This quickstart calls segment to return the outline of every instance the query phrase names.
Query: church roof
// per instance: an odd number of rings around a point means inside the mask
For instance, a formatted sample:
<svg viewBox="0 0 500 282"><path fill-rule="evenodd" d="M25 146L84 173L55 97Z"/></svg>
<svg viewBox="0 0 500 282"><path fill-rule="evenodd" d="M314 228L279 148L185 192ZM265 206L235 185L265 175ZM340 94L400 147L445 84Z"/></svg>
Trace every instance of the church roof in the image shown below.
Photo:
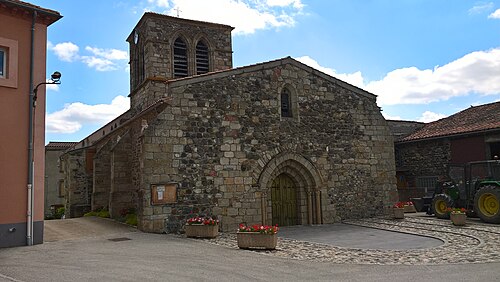
<svg viewBox="0 0 500 282"><path fill-rule="evenodd" d="M132 122L137 120L147 114L157 109L162 106L167 105L171 98L162 98L157 101L145 109L138 113L134 114L134 110L130 109L124 113L100 128L95 131L79 142L76 143L71 149L80 149L92 146L111 134L115 133L117 129L121 129L128 125Z"/></svg>
<svg viewBox="0 0 500 282"><path fill-rule="evenodd" d="M228 76L257 71L264 69L268 69L288 64L290 64L306 71L314 74L324 79L356 93L371 99L375 99L376 95L327 74L304 64L288 56L288 57L278 59L266 62L259 63L235 68L206 73L205 74L197 75L174 79L165 79L165 83L169 83L173 86L177 86L199 82Z"/></svg>
<svg viewBox="0 0 500 282"><path fill-rule="evenodd" d="M467 134L471 134L495 131L500 131L500 102L498 102L477 106L473 106L448 117L427 124L423 127L402 139L398 142L408 142L426 139L431 139L448 137Z"/></svg>
<svg viewBox="0 0 500 282"><path fill-rule="evenodd" d="M170 21L175 21L183 25L198 25L210 26L210 27L226 29L232 30L235 28L228 25L216 23L201 21L181 18L153 12L145 12L130 34L127 38L127 42L131 38L133 34L135 29L141 25L147 18L156 18L167 19Z"/></svg>

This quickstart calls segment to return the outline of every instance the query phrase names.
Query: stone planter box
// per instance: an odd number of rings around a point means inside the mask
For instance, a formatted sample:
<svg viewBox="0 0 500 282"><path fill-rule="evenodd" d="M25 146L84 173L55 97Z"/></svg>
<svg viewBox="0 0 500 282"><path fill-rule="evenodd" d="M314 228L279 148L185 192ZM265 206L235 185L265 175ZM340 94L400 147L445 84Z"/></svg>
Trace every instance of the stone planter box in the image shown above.
<svg viewBox="0 0 500 282"><path fill-rule="evenodd" d="M185 233L187 237L192 238L216 238L218 235L218 225L207 225L197 224L194 224L190 225L185 225Z"/></svg>
<svg viewBox="0 0 500 282"><path fill-rule="evenodd" d="M416 213L416 210L414 206L412 205L405 205L404 208L404 212L407 213Z"/></svg>
<svg viewBox="0 0 500 282"><path fill-rule="evenodd" d="M239 248L244 249L256 248L259 249L268 249L272 250L276 249L277 243L277 234L264 234L257 232L237 232L237 243Z"/></svg>
<svg viewBox="0 0 500 282"><path fill-rule="evenodd" d="M453 225L458 226L464 226L466 223L466 214L457 214L451 213L450 216L451 222L452 220Z"/></svg>
<svg viewBox="0 0 500 282"><path fill-rule="evenodd" d="M403 208L393 208L393 215L394 219L404 219L404 215L405 209Z"/></svg>

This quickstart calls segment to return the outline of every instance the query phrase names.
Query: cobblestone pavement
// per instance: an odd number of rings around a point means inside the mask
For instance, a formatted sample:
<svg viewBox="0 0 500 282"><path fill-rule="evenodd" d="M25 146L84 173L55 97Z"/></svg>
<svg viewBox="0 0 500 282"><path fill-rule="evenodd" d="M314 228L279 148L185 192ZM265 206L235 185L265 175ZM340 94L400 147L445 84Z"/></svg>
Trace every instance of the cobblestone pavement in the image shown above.
<svg viewBox="0 0 500 282"><path fill-rule="evenodd" d="M350 264L406 265L425 265L498 262L500 262L500 226L472 223L468 222L466 226L461 227L453 226L450 221L438 220L431 218L405 217L404 221L384 218L375 218L344 221L343 223L386 230L432 237L442 240L444 244L438 247L425 249L403 250L382 250L347 248L318 243L294 240L283 238L278 238L278 246L276 250L270 251L258 250L252 251L274 256L302 260L306 260ZM236 234L222 233L218 238L209 240L204 238L205 242L237 249Z"/></svg>

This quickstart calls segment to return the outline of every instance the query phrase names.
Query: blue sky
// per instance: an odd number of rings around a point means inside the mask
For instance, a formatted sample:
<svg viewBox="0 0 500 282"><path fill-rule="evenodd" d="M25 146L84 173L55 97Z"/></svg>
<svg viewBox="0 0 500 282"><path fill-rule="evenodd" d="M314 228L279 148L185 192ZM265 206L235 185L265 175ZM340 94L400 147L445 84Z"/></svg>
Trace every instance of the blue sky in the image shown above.
<svg viewBox="0 0 500 282"><path fill-rule="evenodd" d="M59 11L64 17L48 28L47 75L58 69L62 74L62 85L47 90L47 124L46 141L79 141L129 108L128 44L124 41L145 11L152 11L176 16L178 7L180 17L233 25L233 64L237 67L289 56L338 78L378 95L378 104L387 118L429 122L452 114L471 106L500 101L500 1L430 0L225 0L154 0L132 1L106 0L77 0L69 1L31 0L33 4Z"/></svg>

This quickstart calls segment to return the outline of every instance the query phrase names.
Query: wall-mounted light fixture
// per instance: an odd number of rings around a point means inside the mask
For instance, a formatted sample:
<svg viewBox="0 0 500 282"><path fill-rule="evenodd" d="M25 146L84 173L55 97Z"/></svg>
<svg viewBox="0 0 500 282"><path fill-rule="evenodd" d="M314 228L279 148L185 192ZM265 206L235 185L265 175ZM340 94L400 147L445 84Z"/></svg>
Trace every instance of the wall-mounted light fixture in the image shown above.
<svg viewBox="0 0 500 282"><path fill-rule="evenodd" d="M61 76L61 73L57 71L56 71L51 75L51 79L50 80L46 82L42 82L35 86L34 90L33 103L33 107L36 107L37 93L38 87L42 85L53 84L61 84L60 80Z"/></svg>

